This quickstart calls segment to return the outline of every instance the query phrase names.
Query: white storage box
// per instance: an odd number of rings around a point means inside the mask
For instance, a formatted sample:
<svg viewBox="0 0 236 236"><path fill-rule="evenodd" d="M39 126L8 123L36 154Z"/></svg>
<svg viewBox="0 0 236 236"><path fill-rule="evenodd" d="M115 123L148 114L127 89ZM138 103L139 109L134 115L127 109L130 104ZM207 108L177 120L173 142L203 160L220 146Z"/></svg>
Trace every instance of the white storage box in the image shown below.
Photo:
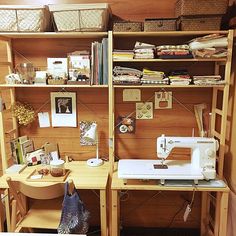
<svg viewBox="0 0 236 236"><path fill-rule="evenodd" d="M43 5L0 5L0 31L3 32L39 32L46 31L49 29L50 25L50 14L47 7Z"/></svg>
<svg viewBox="0 0 236 236"><path fill-rule="evenodd" d="M54 23L54 27L56 31L92 31L90 32L97 31L106 31L108 23L109 17L109 11L108 4L104 3L99 3L97 4L63 4L49 5L49 9L53 16Z"/></svg>

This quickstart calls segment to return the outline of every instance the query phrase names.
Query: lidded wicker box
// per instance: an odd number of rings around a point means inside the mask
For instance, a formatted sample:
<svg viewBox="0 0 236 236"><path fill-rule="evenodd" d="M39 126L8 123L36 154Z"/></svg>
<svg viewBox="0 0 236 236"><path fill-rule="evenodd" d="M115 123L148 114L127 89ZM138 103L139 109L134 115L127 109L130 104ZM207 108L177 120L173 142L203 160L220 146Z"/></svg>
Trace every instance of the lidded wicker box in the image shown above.
<svg viewBox="0 0 236 236"><path fill-rule="evenodd" d="M154 31L152 32L159 31L175 31L176 29L176 23L177 19L175 18L158 18L156 19L145 19L144 24L144 31L149 32Z"/></svg>
<svg viewBox="0 0 236 236"><path fill-rule="evenodd" d="M198 31L200 30L205 31L216 30L220 30L221 22L221 14L220 16L212 15L207 15L203 16L181 16L179 20L179 30L186 31Z"/></svg>
<svg viewBox="0 0 236 236"><path fill-rule="evenodd" d="M50 27L50 14L48 10L47 6L41 5L0 5L0 31L5 32L37 32L48 31Z"/></svg>
<svg viewBox="0 0 236 236"><path fill-rule="evenodd" d="M96 32L97 31L106 31L107 29L109 17L109 5L106 3L99 3L95 4L55 4L49 5L49 9L52 14L54 23L54 27L56 31L88 31L86 32L92 31Z"/></svg>
<svg viewBox="0 0 236 236"><path fill-rule="evenodd" d="M142 22L134 22L126 21L123 21L119 22L114 22L113 25L113 31L116 32L137 32L142 31Z"/></svg>
<svg viewBox="0 0 236 236"><path fill-rule="evenodd" d="M225 14L228 4L228 0L177 0L175 6L175 13L176 17L182 16L193 15L204 15L209 14L207 15L221 14Z"/></svg>

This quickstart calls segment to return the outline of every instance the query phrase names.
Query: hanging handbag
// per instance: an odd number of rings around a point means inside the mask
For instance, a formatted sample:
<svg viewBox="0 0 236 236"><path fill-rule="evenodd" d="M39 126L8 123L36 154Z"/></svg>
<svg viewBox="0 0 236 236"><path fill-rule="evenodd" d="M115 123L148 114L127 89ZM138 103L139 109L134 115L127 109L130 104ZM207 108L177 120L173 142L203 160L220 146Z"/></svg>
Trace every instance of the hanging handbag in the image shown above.
<svg viewBox="0 0 236 236"><path fill-rule="evenodd" d="M69 186L68 182L66 182L65 187L65 191L64 198L62 206L62 212L61 216L60 223L57 230L59 234L86 234L88 231L89 225L88 223L89 213L86 209L84 204L80 198L78 191L74 188L74 189L71 195L68 190Z"/></svg>

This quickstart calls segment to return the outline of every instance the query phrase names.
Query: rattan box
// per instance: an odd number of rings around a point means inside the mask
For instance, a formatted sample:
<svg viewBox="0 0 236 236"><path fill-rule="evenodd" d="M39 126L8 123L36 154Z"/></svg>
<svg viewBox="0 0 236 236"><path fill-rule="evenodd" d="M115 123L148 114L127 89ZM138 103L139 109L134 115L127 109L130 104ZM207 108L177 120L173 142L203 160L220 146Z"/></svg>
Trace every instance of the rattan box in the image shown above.
<svg viewBox="0 0 236 236"><path fill-rule="evenodd" d="M49 30L51 25L50 18L50 14L47 6L41 5L0 5L0 31L3 32L40 32L47 31Z"/></svg>
<svg viewBox="0 0 236 236"><path fill-rule="evenodd" d="M55 31L63 31L61 32L74 31L89 32L106 31L107 29L110 11L108 3L97 3L95 4L55 4L49 5L49 9L52 14L53 18L54 27Z"/></svg>
<svg viewBox="0 0 236 236"><path fill-rule="evenodd" d="M210 16L211 15L207 16L183 16L179 18L178 23L178 29L184 31L195 31L220 30L222 16L214 16L216 15Z"/></svg>
<svg viewBox="0 0 236 236"><path fill-rule="evenodd" d="M175 13L176 17L182 16L195 15L202 15L209 14L209 15L216 14L225 14L228 4L228 0L177 0L175 6Z"/></svg>
<svg viewBox="0 0 236 236"><path fill-rule="evenodd" d="M142 23L140 22L135 22L124 21L120 22L114 22L113 25L113 31L116 32L137 32L142 31Z"/></svg>
<svg viewBox="0 0 236 236"><path fill-rule="evenodd" d="M159 18L157 19L145 19L144 24L144 31L148 32L163 31L175 31L176 29L176 25L177 19L175 18Z"/></svg>

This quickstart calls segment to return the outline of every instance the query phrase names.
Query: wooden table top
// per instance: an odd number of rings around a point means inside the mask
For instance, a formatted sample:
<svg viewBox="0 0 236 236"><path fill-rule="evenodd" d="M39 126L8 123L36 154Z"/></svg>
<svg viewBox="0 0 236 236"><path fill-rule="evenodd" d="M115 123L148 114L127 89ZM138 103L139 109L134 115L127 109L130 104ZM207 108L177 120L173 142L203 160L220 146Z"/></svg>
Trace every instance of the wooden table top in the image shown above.
<svg viewBox="0 0 236 236"><path fill-rule="evenodd" d="M70 170L71 171L65 181L69 179L72 179L77 189L96 189L105 190L107 185L108 176L109 168L109 164L106 162L102 165L98 167L91 167L87 165L85 161L74 161L65 164L65 168ZM6 183L6 178L10 176L13 180L17 180L26 181L27 177L32 174L32 172L39 168L39 164L35 166L27 167L19 174L5 174L1 177L0 178L0 189L4 189L8 188L7 181ZM39 181L37 182L28 182L31 184L36 184L41 186L46 185L50 182L43 182Z"/></svg>
<svg viewBox="0 0 236 236"><path fill-rule="evenodd" d="M189 182L184 184L182 180L180 185L178 180L175 184L171 184L170 185L168 181L166 181L165 185L161 185L159 181L160 180L128 180L127 184L124 184L124 183L123 179L118 178L118 173L116 169L114 173L113 172L111 188L113 190L149 190L170 191L200 191L225 192L229 192L229 188L224 182L220 180L220 185L216 187L214 187L214 182L211 186L209 181L209 186L207 186L208 184L206 180L205 182L207 183L203 185L202 186L200 182L198 185L194 185L194 184L193 180L189 185ZM220 186L222 182L226 186ZM218 184L218 179L217 182ZM212 180L211 183L213 182Z"/></svg>

